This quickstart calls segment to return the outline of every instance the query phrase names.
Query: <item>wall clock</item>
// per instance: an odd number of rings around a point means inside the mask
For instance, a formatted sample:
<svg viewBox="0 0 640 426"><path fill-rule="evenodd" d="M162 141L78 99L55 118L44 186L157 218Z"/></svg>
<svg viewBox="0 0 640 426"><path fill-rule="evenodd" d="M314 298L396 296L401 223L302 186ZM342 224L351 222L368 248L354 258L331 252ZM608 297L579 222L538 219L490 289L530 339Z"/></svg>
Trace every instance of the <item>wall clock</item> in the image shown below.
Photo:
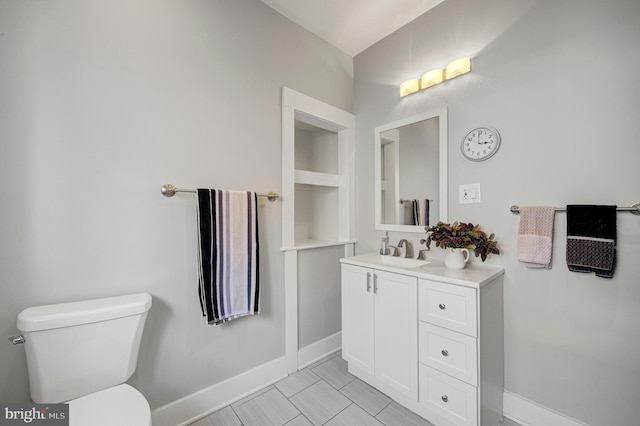
<svg viewBox="0 0 640 426"><path fill-rule="evenodd" d="M484 126L472 130L462 139L461 146L461 151L466 158L472 161L480 161L488 159L496 153L500 146L501 140L500 134L494 127Z"/></svg>

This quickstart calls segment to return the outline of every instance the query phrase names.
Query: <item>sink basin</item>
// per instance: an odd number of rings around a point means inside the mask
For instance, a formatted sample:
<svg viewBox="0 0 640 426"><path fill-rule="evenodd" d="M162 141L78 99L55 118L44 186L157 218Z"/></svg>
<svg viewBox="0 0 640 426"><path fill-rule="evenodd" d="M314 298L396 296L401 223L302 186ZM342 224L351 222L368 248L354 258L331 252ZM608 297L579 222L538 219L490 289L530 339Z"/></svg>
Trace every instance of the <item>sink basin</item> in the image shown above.
<svg viewBox="0 0 640 426"><path fill-rule="evenodd" d="M381 255L379 256L381 263L392 266L407 268L414 268L422 266L430 263L429 261L407 258L388 256Z"/></svg>

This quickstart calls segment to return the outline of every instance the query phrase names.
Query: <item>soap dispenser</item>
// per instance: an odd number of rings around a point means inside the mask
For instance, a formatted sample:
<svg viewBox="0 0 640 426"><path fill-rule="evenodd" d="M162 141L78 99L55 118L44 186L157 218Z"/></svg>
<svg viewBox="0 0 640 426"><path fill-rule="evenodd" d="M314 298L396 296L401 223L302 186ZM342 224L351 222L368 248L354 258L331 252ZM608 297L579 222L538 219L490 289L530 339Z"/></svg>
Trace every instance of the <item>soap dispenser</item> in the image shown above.
<svg viewBox="0 0 640 426"><path fill-rule="evenodd" d="M380 252L381 255L390 255L391 253L389 246L389 239L388 232L389 231L385 232L385 236L382 237Z"/></svg>

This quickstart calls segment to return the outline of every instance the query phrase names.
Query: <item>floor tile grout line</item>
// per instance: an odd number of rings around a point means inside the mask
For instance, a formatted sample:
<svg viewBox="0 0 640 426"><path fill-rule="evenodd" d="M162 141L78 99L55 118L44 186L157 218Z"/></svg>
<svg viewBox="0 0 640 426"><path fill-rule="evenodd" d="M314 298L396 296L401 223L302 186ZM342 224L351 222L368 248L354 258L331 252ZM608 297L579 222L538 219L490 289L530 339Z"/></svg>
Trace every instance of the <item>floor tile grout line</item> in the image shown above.
<svg viewBox="0 0 640 426"><path fill-rule="evenodd" d="M288 398L276 387L278 386L274 386L274 387L283 397L286 401L290 403L299 414L297 415L304 415L300 409ZM288 423L297 417L299 416L294 416L294 417L287 422Z"/></svg>
<svg viewBox="0 0 640 426"><path fill-rule="evenodd" d="M348 408L355 404L355 405L359 407L356 403L347 398L348 399L352 402L351 403L337 413L321 425L325 425L329 422L334 418L341 414L343 412Z"/></svg>
<svg viewBox="0 0 640 426"><path fill-rule="evenodd" d="M245 426L236 409L274 389L277 390L278 394L291 404L298 414L287 421L289 423L301 416L305 420L311 425L315 424L290 400L295 396L312 386L318 384L321 380L330 388L335 390L341 394L349 403L348 405L330 418L321 424L324 425L334 419L350 407L354 405L382 424L389 426L379 416L395 402L384 393L382 394L390 399L381 409L377 411L375 415L369 412L362 406L342 392L347 386L361 379L353 375L346 370L344 372L348 373L350 380L339 387L334 386L321 375L313 371L313 370L336 358L342 358L335 352L298 371L299 372L306 370L310 373L314 374L318 379L304 387L288 397L284 393L276 384L287 379L285 378L253 393L251 399L246 399L240 404L235 407L231 404L227 405L240 423L240 426ZM340 373L344 370L339 368L335 370ZM211 419L207 422L212 425Z"/></svg>
<svg viewBox="0 0 640 426"><path fill-rule="evenodd" d="M303 413L274 385L269 385L274 389L270 389L266 392L261 392L257 395L256 395L250 399L239 405L236 408L238 408L244 405L249 402L254 400L259 397L272 390L276 390L285 400L291 404L298 413L299 414L287 421L289 422L297 417ZM229 405L240 422L242 426L244 425L239 415L233 406ZM270 386L263 388L265 389Z"/></svg>
<svg viewBox="0 0 640 426"><path fill-rule="evenodd" d="M303 370L307 369L311 370L325 363L338 356L337 353L333 353L333 354L325 356L326 357L321 358L307 366L302 369ZM300 371L302 370L297 370Z"/></svg>
<svg viewBox="0 0 640 426"><path fill-rule="evenodd" d="M389 426L385 421L384 423L383 419L377 417L383 412L383 411L391 405L394 401L395 400L391 399L375 416L372 416L372 417L385 426Z"/></svg>
<svg viewBox="0 0 640 426"><path fill-rule="evenodd" d="M246 396L228 404L228 406L232 408L236 408L241 406L252 400L269 391L271 387L272 388L275 388L274 384L270 384ZM240 404L240 401L244 401L242 402ZM233 406L236 405L236 407ZM248 398L251 397L250 399Z"/></svg>
<svg viewBox="0 0 640 426"><path fill-rule="evenodd" d="M345 387L354 382L357 380L362 380L357 378L356 378L350 382L346 385L342 387L339 391L344 396L366 412L370 415L375 418L394 401L394 400L387 395L383 393L378 390L382 395L389 399L389 402L388 402L379 410L374 414L371 413L352 399L341 390L345 388Z"/></svg>
<svg viewBox="0 0 640 426"><path fill-rule="evenodd" d="M319 375L317 380L310 384L305 386L303 389L301 389L293 394L289 397L283 394L283 395L287 400L291 399L294 396L307 389L320 381L324 381L323 380ZM277 388L278 387L274 385L274 387L275 387Z"/></svg>
<svg viewBox="0 0 640 426"><path fill-rule="evenodd" d="M390 398L390 401L380 410L379 410L377 414L373 416L373 417L377 419L377 416L381 413L394 402L394 400ZM381 423L383 423L382 421L378 419Z"/></svg>
<svg viewBox="0 0 640 426"><path fill-rule="evenodd" d="M311 421L308 417L304 415L304 413L299 414L306 419L309 423L313 425L313 421L312 423Z"/></svg>

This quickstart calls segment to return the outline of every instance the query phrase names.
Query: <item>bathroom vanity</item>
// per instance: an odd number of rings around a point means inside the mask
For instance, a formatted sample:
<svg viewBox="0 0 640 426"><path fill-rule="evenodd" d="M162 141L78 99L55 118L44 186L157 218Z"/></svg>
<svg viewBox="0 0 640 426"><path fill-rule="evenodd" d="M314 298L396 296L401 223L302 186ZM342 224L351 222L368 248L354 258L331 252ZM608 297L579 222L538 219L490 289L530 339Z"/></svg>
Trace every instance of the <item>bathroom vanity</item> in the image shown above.
<svg viewBox="0 0 640 426"><path fill-rule="evenodd" d="M502 415L503 381L503 269L472 264L461 270L449 270L438 260L428 262L373 254L341 258L342 298L342 356L347 361L350 372L437 426L467 425L472 426L498 425Z"/></svg>

